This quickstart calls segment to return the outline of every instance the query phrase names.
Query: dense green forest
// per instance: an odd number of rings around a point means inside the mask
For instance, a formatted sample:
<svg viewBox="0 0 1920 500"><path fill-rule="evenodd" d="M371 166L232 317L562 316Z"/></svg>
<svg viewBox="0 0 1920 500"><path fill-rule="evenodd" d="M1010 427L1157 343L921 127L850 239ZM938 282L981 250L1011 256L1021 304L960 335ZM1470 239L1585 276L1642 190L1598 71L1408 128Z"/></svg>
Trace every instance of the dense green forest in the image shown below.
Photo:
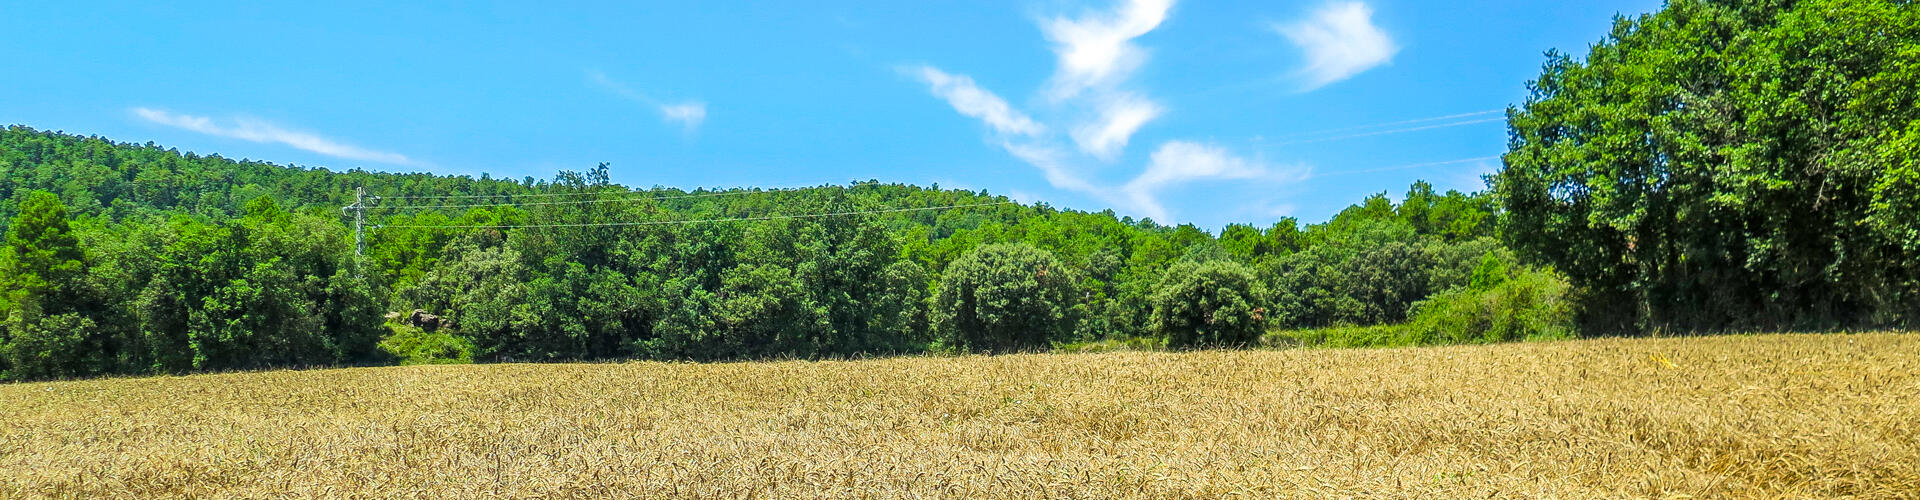
<svg viewBox="0 0 1920 500"><path fill-rule="evenodd" d="M1406 345L1676 331L1907 326L1920 312L1920 114L1920 18L1907 0L1756 2L1675 1L1658 13L1625 19L1582 60L1551 52L1527 102L1509 111L1509 152L1484 193L1438 192L1427 182L1365 198L1322 224L1287 219L1218 230L1011 202L985 193L867 182L800 189L641 190L611 183L608 165L519 180L298 168L13 126L0 134L0 380L350 364L613 359L733 359L837 357L925 352L1001 352L1125 344L1180 348L1261 344ZM367 192L364 252L357 248L350 210L357 188Z"/></svg>
<svg viewBox="0 0 1920 500"><path fill-rule="evenodd" d="M1289 218L1266 227L1230 226L1215 235L1197 228L1009 202L980 193L870 183L783 190L635 190L610 183L606 165L537 182L285 168L14 126L0 135L7 225L4 367L16 378L444 360L717 359L875 355L933 350L1005 352L1115 339L1168 338L1176 345L1245 345L1269 328L1388 324L1404 321L1411 305L1437 292L1464 287L1482 267L1523 268L1496 241L1493 199L1414 184L1400 205L1375 195L1324 224L1303 226ZM342 210L360 186L382 198L367 201L366 250L357 258L349 214Z"/></svg>

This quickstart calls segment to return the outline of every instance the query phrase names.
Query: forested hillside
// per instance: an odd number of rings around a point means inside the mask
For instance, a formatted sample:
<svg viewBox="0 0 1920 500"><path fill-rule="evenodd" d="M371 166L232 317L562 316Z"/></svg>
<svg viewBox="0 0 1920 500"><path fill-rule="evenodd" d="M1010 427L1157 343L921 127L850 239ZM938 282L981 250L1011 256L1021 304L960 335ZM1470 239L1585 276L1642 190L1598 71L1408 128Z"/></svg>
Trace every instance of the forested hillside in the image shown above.
<svg viewBox="0 0 1920 500"><path fill-rule="evenodd" d="M6 199L4 368L12 378L439 360L718 359L868 355L943 350L1011 351L1106 339L1173 338L1176 344L1248 345L1268 328L1382 324L1404 321L1410 305L1439 291L1465 287L1477 268L1519 268L1494 240L1493 200L1416 184L1398 206L1379 194L1321 225L1282 219L1264 227L1229 226L1217 235L1192 227L1020 204L982 193L869 183L801 189L709 191L637 190L609 183L606 165L537 182L301 169L12 126L0 138L0 198ZM370 193L366 252L357 258L346 206L360 186ZM427 330L382 317L417 309L440 318Z"/></svg>

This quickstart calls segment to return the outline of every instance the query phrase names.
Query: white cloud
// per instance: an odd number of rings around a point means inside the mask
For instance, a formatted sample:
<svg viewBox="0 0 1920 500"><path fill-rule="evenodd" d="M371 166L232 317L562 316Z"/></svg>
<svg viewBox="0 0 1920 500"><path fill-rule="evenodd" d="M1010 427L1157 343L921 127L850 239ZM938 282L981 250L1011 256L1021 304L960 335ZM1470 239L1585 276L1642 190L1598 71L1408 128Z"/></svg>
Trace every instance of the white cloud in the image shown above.
<svg viewBox="0 0 1920 500"><path fill-rule="evenodd" d="M707 110L705 102L691 101L685 103L661 106L663 117L670 122L679 122L688 130L697 129L704 121L707 115Z"/></svg>
<svg viewBox="0 0 1920 500"><path fill-rule="evenodd" d="M1006 142L1001 145L1012 155L1041 170L1048 183L1057 188L1105 197L1108 190L1102 189L1081 176L1067 163L1064 153L1055 148L1042 145L1028 145Z"/></svg>
<svg viewBox="0 0 1920 500"><path fill-rule="evenodd" d="M1132 135L1149 121L1157 117L1163 110L1159 105L1151 101L1132 94L1116 93L1106 97L1100 107L1097 120L1081 124L1073 130L1072 137L1082 151L1104 160L1112 161L1128 143Z"/></svg>
<svg viewBox="0 0 1920 500"><path fill-rule="evenodd" d="M922 65L904 70L929 85L931 94L947 101L955 110L963 115L982 120L996 131L1004 134L1037 135L1045 133L1045 127L1012 107L1002 98L977 86L971 78L963 75L951 75L931 66Z"/></svg>
<svg viewBox="0 0 1920 500"><path fill-rule="evenodd" d="M1167 19L1174 0L1122 0L1110 10L1087 13L1078 18L1061 17L1043 21L1040 26L1057 57L1057 68L1044 95L1055 104L1070 102L1088 108L1083 120L1074 126L1071 134L1080 151L1105 161L1112 161L1125 147L1134 133L1162 112L1161 106L1143 96L1119 89L1145 62L1148 55L1132 41L1154 30Z"/></svg>
<svg viewBox="0 0 1920 500"><path fill-rule="evenodd" d="M1301 70L1304 92L1346 79L1372 68L1389 62L1398 50L1390 36L1372 23L1372 9L1363 2L1332 3L1317 11L1307 19L1275 26L1275 30L1299 46L1306 55L1307 63Z"/></svg>
<svg viewBox="0 0 1920 500"><path fill-rule="evenodd" d="M1057 18L1044 22L1041 27L1047 38L1054 43L1054 51L1058 58L1058 68L1053 80L1050 97L1057 101L1074 97L1090 87L1108 86L1129 76L1145 62L1144 51L1131 41L1157 28L1166 19L1174 0L1123 0L1123 4L1109 12L1093 13L1077 19Z"/></svg>
<svg viewBox="0 0 1920 500"><path fill-rule="evenodd" d="M399 165L416 165L416 161L397 153L376 151L346 144L310 133L291 131L259 120L244 118L235 118L231 126L223 126L206 117L172 113L166 111L136 106L131 111L141 118L154 123L210 135L263 143L276 143L302 150L343 159L367 161Z"/></svg>
<svg viewBox="0 0 1920 500"><path fill-rule="evenodd" d="M1128 88L1127 82L1147 60L1146 52L1132 41L1163 24L1175 0L1120 0L1113 8L1072 18L1055 18L1041 21L1040 26L1058 58L1056 70L1037 95L1055 108L1047 110L1072 126L1038 122L964 76L948 74L930 66L912 66L900 70L929 85L934 95L947 101L957 112L986 122L996 133L992 139L1009 154L1039 170L1052 188L1078 193L1125 210L1162 221L1170 220L1169 210L1157 198L1162 190L1197 181L1258 179L1271 183L1299 180L1289 174L1233 155L1223 148L1186 141L1165 142L1152 156L1146 168L1129 182L1116 184L1091 167L1096 162L1115 162L1136 133L1167 110L1141 92ZM1049 133L1050 125L1066 131L1065 137Z"/></svg>
<svg viewBox="0 0 1920 500"><path fill-rule="evenodd" d="M1132 206L1148 217L1166 221L1169 214L1157 197L1158 192L1164 189L1199 180L1221 180L1271 178L1275 180L1299 179L1300 173L1277 172L1267 166L1235 156L1222 147L1186 141L1168 141L1160 146L1151 156L1146 170L1120 189Z"/></svg>
<svg viewBox="0 0 1920 500"><path fill-rule="evenodd" d="M680 124L689 131L697 129L707 117L707 105L700 101L688 101L680 103L666 103L612 79L601 71L589 69L587 75L589 82L627 100L656 109L665 121Z"/></svg>

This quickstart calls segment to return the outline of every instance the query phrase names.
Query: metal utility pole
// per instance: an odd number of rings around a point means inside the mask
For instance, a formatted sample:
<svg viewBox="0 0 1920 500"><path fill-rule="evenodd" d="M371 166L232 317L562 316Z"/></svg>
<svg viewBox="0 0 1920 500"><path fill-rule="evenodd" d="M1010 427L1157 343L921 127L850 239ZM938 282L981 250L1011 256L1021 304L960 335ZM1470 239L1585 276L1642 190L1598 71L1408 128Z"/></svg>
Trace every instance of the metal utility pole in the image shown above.
<svg viewBox="0 0 1920 500"><path fill-rule="evenodd" d="M357 187L354 203L343 208L343 212L352 214L354 218L354 232L356 257L363 256L365 249L364 238L363 234L366 209L364 187Z"/></svg>

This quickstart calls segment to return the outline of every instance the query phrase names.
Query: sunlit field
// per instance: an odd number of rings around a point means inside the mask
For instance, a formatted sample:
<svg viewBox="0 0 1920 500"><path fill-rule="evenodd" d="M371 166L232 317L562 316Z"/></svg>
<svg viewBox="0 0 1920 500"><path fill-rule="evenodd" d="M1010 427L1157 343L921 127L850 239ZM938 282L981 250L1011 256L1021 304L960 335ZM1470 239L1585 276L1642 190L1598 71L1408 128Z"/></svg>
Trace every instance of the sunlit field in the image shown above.
<svg viewBox="0 0 1920 500"><path fill-rule="evenodd" d="M991 497L1014 498L1415 496L1432 498L1539 497L1806 496L1913 497L1920 486L1920 336L1899 334L1741 336L1638 340L1596 340L1414 349L1157 352L906 358L835 362L532 364L389 367L0 385L0 497L211 497L346 496L407 497Z"/></svg>

